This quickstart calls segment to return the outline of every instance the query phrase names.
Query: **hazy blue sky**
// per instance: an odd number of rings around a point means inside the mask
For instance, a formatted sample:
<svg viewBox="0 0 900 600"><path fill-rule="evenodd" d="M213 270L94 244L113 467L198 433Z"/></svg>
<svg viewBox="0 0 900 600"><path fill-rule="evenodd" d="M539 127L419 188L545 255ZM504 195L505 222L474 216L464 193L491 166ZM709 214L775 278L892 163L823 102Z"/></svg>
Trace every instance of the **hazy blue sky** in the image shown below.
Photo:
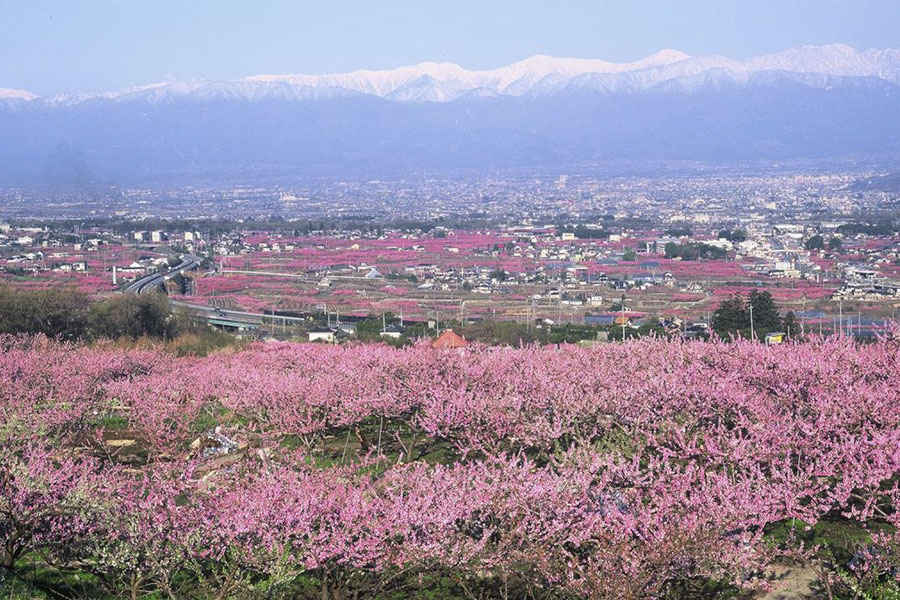
<svg viewBox="0 0 900 600"><path fill-rule="evenodd" d="M478 1L261 2L142 2L121 0L116 2L53 2L0 0L0 87L27 89L39 94L114 89L168 79L229 78L262 73L325 73L367 68L387 68L429 60L452 61L470 68L493 68L537 53L622 61L638 59L662 48L676 48L692 54L720 54L739 58L805 44L846 43L859 48L900 46L900 0L804 1L757 0L580 2Z"/></svg>

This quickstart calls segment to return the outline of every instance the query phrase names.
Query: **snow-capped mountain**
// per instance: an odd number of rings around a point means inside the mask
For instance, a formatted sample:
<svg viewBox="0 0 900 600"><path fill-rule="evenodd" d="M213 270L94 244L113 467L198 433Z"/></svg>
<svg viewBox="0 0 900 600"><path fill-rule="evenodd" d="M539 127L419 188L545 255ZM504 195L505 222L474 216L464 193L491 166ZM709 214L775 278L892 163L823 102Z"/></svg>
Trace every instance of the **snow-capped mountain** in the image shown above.
<svg viewBox="0 0 900 600"><path fill-rule="evenodd" d="M535 56L497 69L469 70L452 63L426 63L389 70L323 75L260 75L228 81L205 80L164 82L111 92L39 97L20 90L0 90L0 182L186 181L253 176L291 177L299 174L404 173L414 170L595 166L618 160L639 167L650 161L693 161L713 163L822 158L900 160L900 50L864 50L837 45L799 48L743 60L665 50L631 63Z"/></svg>
<svg viewBox="0 0 900 600"><path fill-rule="evenodd" d="M635 93L665 84L667 88L689 89L691 81L704 81L713 78L744 84L756 73L779 72L844 77L872 77L900 85L900 50L891 49L859 51L845 45L835 44L826 46L805 46L741 61L718 56L691 56L677 50L666 49L635 62L617 63L594 59L560 58L538 55L499 68L487 70L469 70L451 62L428 62L387 70L360 70L348 73L317 75L294 74L278 75L258 75L222 82L203 80L158 83L112 92L66 95L40 99L51 105L79 103L95 99L163 101L185 98L197 99L226 98L253 101L265 99L310 99L357 94L366 94L397 101L445 102L464 97L519 96L552 94L571 86L576 89L593 89L608 93ZM37 99L32 93L15 90L0 90L0 98ZM672 83L685 78L684 84Z"/></svg>
<svg viewBox="0 0 900 600"><path fill-rule="evenodd" d="M391 70L375 71L362 70L344 74L322 75L259 75L238 80L242 82L276 82L313 87L327 86L401 100L421 100L446 101L454 99L464 93L480 90L492 95L522 95L548 84L556 84L586 73L622 73L667 65L689 59L688 55L675 50L664 50L641 60L630 63L616 63L591 59L571 59L537 55L501 68L481 71L467 70L453 63L427 62Z"/></svg>
<svg viewBox="0 0 900 600"><path fill-rule="evenodd" d="M737 82L747 82L753 74L766 71L851 77L873 77L900 84L900 50L874 50L858 51L846 45L835 44L828 46L806 46L742 61L716 56L691 56L677 50L665 49L638 61L627 63L616 63L593 59L558 58L539 55L493 70L467 70L453 63L428 62L392 70L372 71L361 70L350 73L326 75L258 75L230 82L235 85L250 83L282 83L294 86L340 89L398 100L427 101L451 101L465 94L521 96L531 94L537 95L560 90L571 82L583 86L585 81L601 81L608 90L624 92L642 91L663 83L708 72L718 72Z"/></svg>

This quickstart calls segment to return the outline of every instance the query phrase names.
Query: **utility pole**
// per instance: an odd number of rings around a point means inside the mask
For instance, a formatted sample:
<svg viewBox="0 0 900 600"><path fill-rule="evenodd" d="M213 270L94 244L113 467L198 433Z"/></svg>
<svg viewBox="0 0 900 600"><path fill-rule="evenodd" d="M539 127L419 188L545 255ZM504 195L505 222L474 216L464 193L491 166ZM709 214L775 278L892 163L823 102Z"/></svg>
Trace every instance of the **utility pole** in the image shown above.
<svg viewBox="0 0 900 600"><path fill-rule="evenodd" d="M844 324L843 326L842 307L842 300L839 300L839 325L840 329L839 330L840 334L843 334L843 330Z"/></svg>
<svg viewBox="0 0 900 600"><path fill-rule="evenodd" d="M751 339L755 341L755 333L753 317L753 309L752 302L750 302L749 305L750 324L751 332Z"/></svg>
<svg viewBox="0 0 900 600"><path fill-rule="evenodd" d="M806 300L804 296L803 308L803 312L801 314L801 334L805 333L805 328Z"/></svg>
<svg viewBox="0 0 900 600"><path fill-rule="evenodd" d="M558 294L557 298L558 308L557 322L561 323L562 313L561 305L562 289L560 285L558 288Z"/></svg>

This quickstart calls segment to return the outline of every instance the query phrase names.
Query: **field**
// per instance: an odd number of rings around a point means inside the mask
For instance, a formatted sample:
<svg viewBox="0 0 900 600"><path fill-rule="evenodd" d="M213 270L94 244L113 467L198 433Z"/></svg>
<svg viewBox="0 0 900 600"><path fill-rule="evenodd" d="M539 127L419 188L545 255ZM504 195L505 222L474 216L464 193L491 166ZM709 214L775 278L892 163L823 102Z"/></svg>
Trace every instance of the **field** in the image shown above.
<svg viewBox="0 0 900 600"><path fill-rule="evenodd" d="M844 269L860 267L869 268L887 283L898 274L896 244L892 236L845 239L841 253L807 252L798 245L790 251L802 258L803 277L776 277L767 271L784 251L756 256L731 254L724 258L666 258L662 250L645 252L664 233L658 230L632 231L616 242L605 239L565 239L551 228L524 230L444 230L440 232L326 233L295 236L273 231L232 232L218 240L203 241L202 254L218 243L201 271L189 274L194 280L182 301L261 313L275 311L355 317L392 313L409 321L481 319L526 322L536 318L580 324L586 314L609 314L625 293L628 309L654 323L658 317L707 322L724 296L763 289L770 292L783 312L804 313L803 324L817 331L835 330L839 315L873 331L896 317L897 297L846 297L843 307L834 295L844 284ZM183 250L179 236L172 232L172 241L129 245L128 236L99 233L86 244L70 244L68 234L45 246L45 239L0 255L0 283L21 287L75 287L95 297L106 297L119 288L124 280L154 271ZM695 235L699 242L714 242L715 231ZM118 266L118 286L113 284L112 266Z"/></svg>
<svg viewBox="0 0 900 600"><path fill-rule="evenodd" d="M116 265L121 268L139 260L147 264L164 255L149 249L134 248L118 244L105 244L84 247L68 244L49 248L40 246L24 248L25 252L11 257L0 252L0 285L9 284L18 287L40 288L59 287L74 288L92 296L105 296L117 290L118 286L113 284L112 267ZM124 282L120 273L119 284Z"/></svg>
<svg viewBox="0 0 900 600"><path fill-rule="evenodd" d="M862 346L840 336L769 347L749 342L686 343L652 339L592 347L474 347L438 351L424 343L403 349L374 345L257 344L200 357L176 357L157 348L124 350L110 345L63 345L40 338L0 339L0 570L14 597L243 598L750 598L781 585L772 574L794 564L818 574L816 597L885 598L897 593L900 443L900 344L893 336Z"/></svg>
<svg viewBox="0 0 900 600"><path fill-rule="evenodd" d="M828 302L840 282L773 278L753 270L764 265L753 257L736 260L693 260L667 259L661 254L635 254L635 260L623 260L622 249L641 250L654 236L614 243L604 240L563 240L541 231L518 236L497 231L474 232L457 230L438 238L421 235L389 235L381 239L353 237L289 237L260 233L243 237L243 254L219 257L223 272L199 279L190 301L262 312L274 310L314 312L326 305L331 312L354 316L390 312L414 319L435 318L445 321L464 315L522 321L538 316L559 321L580 322L586 313L607 312L624 292L612 286L606 278L638 282L627 291L627 305L639 314L707 321L723 296L762 288L770 291L784 310L837 312L836 302ZM891 314L891 306L867 303L883 317ZM369 280L365 277L373 267L383 277ZM494 277L497 271L505 273L503 282Z"/></svg>

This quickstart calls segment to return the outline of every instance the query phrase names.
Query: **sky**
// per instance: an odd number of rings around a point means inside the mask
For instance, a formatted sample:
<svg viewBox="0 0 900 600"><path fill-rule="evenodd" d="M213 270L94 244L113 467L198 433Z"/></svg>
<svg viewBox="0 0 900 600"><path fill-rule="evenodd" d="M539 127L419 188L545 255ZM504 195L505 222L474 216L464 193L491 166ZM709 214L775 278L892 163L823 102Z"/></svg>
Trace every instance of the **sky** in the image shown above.
<svg viewBox="0 0 900 600"><path fill-rule="evenodd" d="M740 59L806 44L846 43L857 48L900 48L900 0L807 0L609 1L455 0L274 2L257 0L203 2L81 1L0 0L0 88L26 89L39 95L114 90L166 80L212 79L220 80L265 73L326 73L397 67L429 60L455 62L467 68L494 68L537 54L628 62L667 47L697 55L718 54Z"/></svg>

